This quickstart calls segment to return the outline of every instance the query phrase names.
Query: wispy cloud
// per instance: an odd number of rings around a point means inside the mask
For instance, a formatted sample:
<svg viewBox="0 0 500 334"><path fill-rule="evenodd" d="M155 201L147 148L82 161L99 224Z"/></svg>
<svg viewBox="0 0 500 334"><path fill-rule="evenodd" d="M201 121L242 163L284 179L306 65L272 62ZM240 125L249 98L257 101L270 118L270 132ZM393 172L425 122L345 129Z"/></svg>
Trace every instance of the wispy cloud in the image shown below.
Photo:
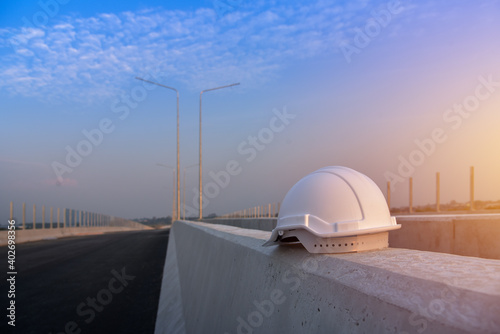
<svg viewBox="0 0 500 334"><path fill-rule="evenodd" d="M102 14L87 18L69 16L54 24L43 28L12 28L0 30L0 45L3 49L3 60L0 64L0 89L15 95L50 100L91 101L116 95L135 75L150 72L155 72L184 83L186 87L196 90L221 82L240 81L250 85L256 85L271 78L290 61L327 53L336 53L347 32L372 9L363 0L339 6L333 1L319 0L313 3L290 3L276 4L271 8L264 5L244 6L220 19L212 8L204 8L193 11L173 11L161 9L153 9L113 14Z"/></svg>

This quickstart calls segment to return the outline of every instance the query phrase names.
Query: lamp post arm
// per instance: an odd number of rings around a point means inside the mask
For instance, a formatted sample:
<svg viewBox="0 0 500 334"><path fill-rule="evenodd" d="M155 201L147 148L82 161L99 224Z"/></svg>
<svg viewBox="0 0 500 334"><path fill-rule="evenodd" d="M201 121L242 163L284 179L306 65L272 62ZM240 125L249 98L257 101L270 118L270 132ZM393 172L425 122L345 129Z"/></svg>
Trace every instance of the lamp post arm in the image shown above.
<svg viewBox="0 0 500 334"><path fill-rule="evenodd" d="M172 87L168 86L158 83L148 80L144 79L140 77L135 77L135 79L139 80L152 84L169 89L174 90L178 95L178 90Z"/></svg>

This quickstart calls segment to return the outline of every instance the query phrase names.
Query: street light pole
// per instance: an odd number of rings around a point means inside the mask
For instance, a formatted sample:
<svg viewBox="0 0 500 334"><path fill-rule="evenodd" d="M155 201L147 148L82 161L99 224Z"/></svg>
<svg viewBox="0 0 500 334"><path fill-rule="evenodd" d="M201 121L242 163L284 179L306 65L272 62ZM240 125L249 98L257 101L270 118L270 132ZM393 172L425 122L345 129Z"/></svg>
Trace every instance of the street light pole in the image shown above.
<svg viewBox="0 0 500 334"><path fill-rule="evenodd" d="M183 220L185 220L185 208L186 202L185 204L186 198L186 170L189 168L197 166L199 164L194 164L186 167L184 167L184 171L183 188Z"/></svg>
<svg viewBox="0 0 500 334"><path fill-rule="evenodd" d="M173 190L172 209L172 223L177 215L176 211L175 192L175 186L174 188L175 180L175 173L176 171L174 167L167 165L158 163L155 165L168 168L172 168L173 176L172 188Z"/></svg>
<svg viewBox="0 0 500 334"><path fill-rule="evenodd" d="M203 216L202 213L202 157L202 93L225 88L226 88L238 85L241 83L234 83L232 84L218 87L209 89L203 90L200 92L199 121L199 220L201 220Z"/></svg>
<svg viewBox="0 0 500 334"><path fill-rule="evenodd" d="M177 191L176 202L177 212L176 217L173 217L173 219L178 220L180 216L180 155L179 132L179 93L177 89L161 84L148 80L138 77L134 77L138 80L139 80L152 84L172 90L176 92L177 98Z"/></svg>

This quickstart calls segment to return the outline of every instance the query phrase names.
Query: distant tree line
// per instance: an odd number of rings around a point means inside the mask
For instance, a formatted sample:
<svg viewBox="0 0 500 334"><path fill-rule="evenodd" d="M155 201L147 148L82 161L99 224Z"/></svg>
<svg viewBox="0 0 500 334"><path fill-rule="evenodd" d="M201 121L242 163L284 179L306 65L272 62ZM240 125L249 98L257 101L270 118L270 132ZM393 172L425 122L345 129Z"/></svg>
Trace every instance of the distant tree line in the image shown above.
<svg viewBox="0 0 500 334"><path fill-rule="evenodd" d="M470 202L461 203L453 200L448 203L440 203L440 211L466 211L470 210ZM500 200L496 201L485 201L478 200L474 201L474 211L479 211L500 210ZM413 212L431 212L436 211L436 204L425 204L427 205L413 206ZM410 211L408 206L403 207L391 208L391 213L404 213Z"/></svg>

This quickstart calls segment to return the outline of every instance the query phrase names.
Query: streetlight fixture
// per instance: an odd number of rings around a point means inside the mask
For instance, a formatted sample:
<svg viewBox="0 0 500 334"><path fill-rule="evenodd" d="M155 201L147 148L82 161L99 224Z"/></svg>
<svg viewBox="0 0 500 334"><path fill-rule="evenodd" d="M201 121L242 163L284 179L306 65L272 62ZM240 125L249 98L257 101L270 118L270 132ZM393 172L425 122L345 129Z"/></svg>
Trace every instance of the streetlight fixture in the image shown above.
<svg viewBox="0 0 500 334"><path fill-rule="evenodd" d="M201 220L203 216L202 215L202 159L202 93L225 88L226 88L238 85L241 83L234 83L232 84L218 87L204 90L203 89L200 93L200 99L199 122L199 219Z"/></svg>
<svg viewBox="0 0 500 334"><path fill-rule="evenodd" d="M176 211L175 192L175 186L174 188L175 180L175 172L176 172L175 168L169 165L157 163L156 165L168 168L172 168L173 176L172 188L173 190L172 209L172 224L173 222L173 221L177 215Z"/></svg>
<svg viewBox="0 0 500 334"><path fill-rule="evenodd" d="M135 79L143 81L152 84L172 90L176 92L177 98L177 192L176 201L177 213L176 217L173 217L173 219L178 220L180 216L180 160L180 155L179 150L180 152L179 139L179 93L177 89L161 84L148 80L139 77L135 77Z"/></svg>
<svg viewBox="0 0 500 334"><path fill-rule="evenodd" d="M184 167L184 171L183 188L183 220L185 220L185 214L186 196L186 170L189 168L193 167L198 166L198 164L194 164L186 167Z"/></svg>

